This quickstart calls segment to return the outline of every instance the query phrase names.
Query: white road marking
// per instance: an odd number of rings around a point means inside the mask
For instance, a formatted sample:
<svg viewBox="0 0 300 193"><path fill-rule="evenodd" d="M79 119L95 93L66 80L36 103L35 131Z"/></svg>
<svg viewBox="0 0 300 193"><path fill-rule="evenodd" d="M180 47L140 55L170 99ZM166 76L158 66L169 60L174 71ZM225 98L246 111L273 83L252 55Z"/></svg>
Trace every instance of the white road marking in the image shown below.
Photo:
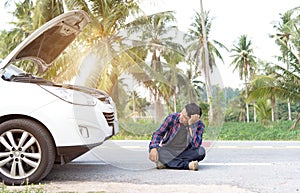
<svg viewBox="0 0 300 193"><path fill-rule="evenodd" d="M272 163L240 163L221 163L215 162L217 163L211 163L199 162L199 165L202 166L269 166L274 164ZM75 161L68 164L83 165L110 165L114 163L108 163L100 161ZM154 165L153 166L154 168Z"/></svg>
<svg viewBox="0 0 300 193"><path fill-rule="evenodd" d="M266 149L273 148L277 148L273 146L252 146L254 148L265 149L268 148Z"/></svg>
<svg viewBox="0 0 300 193"><path fill-rule="evenodd" d="M225 146L218 145L220 146L216 146L204 147L207 148L224 149L300 149L300 146L235 146L223 145ZM128 149L148 149L148 146L121 146L123 145L117 146L106 146L102 145L100 148L117 149L121 148Z"/></svg>
<svg viewBox="0 0 300 193"><path fill-rule="evenodd" d="M300 149L300 146L286 146L286 148L296 149Z"/></svg>
<svg viewBox="0 0 300 193"><path fill-rule="evenodd" d="M209 148L216 148L227 149L238 148L238 146L212 146Z"/></svg>
<svg viewBox="0 0 300 193"><path fill-rule="evenodd" d="M265 166L274 165L271 163L204 163L200 162L199 165L202 166L200 165L213 166Z"/></svg>

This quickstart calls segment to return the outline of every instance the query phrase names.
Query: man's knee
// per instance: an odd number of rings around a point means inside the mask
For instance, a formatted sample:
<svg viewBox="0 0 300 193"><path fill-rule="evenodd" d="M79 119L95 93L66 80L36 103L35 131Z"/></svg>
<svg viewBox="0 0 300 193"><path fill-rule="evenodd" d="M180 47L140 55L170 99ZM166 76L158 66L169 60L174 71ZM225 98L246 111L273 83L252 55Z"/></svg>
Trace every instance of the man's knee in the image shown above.
<svg viewBox="0 0 300 193"><path fill-rule="evenodd" d="M201 145L198 149L199 161L203 160L204 159L206 155L206 151L204 147L202 146Z"/></svg>

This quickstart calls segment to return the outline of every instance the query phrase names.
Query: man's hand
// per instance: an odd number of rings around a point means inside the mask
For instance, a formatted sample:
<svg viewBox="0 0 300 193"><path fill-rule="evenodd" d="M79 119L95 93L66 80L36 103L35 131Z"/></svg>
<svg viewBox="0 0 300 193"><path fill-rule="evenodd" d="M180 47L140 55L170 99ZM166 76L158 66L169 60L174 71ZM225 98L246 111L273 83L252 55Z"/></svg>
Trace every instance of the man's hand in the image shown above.
<svg viewBox="0 0 300 193"><path fill-rule="evenodd" d="M197 114L193 114L195 115L191 115L191 117L188 121L188 124L191 125L199 121L200 120L200 116Z"/></svg>
<svg viewBox="0 0 300 193"><path fill-rule="evenodd" d="M157 162L158 160L158 153L157 148L154 148L150 150L149 155L149 159L154 162Z"/></svg>

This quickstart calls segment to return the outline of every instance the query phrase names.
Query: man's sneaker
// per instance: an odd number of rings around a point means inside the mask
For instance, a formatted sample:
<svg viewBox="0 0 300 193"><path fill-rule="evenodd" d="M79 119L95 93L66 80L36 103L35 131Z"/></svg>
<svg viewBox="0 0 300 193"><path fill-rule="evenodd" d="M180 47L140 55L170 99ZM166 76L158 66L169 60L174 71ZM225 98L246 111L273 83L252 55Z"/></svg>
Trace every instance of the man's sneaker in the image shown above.
<svg viewBox="0 0 300 193"><path fill-rule="evenodd" d="M165 169L166 167L164 164L158 161L157 163L156 161L156 165L157 169Z"/></svg>
<svg viewBox="0 0 300 193"><path fill-rule="evenodd" d="M193 161L189 162L189 163L188 167L189 165L189 170L192 170L197 171L198 169L198 161Z"/></svg>

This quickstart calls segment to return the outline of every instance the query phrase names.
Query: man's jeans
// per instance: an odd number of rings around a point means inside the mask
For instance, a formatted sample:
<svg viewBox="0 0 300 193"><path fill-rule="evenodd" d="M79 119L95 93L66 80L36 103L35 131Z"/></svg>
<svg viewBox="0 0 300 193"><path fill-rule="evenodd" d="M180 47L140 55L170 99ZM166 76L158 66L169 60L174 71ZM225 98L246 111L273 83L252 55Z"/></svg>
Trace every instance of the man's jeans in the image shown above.
<svg viewBox="0 0 300 193"><path fill-rule="evenodd" d="M205 149L201 146L198 148L188 148L182 151L175 151L170 148L166 147L162 147L158 149L159 157L159 161L167 166L167 168L178 169L189 169L189 162L194 161L200 161L204 159L206 154L206 153Z"/></svg>

